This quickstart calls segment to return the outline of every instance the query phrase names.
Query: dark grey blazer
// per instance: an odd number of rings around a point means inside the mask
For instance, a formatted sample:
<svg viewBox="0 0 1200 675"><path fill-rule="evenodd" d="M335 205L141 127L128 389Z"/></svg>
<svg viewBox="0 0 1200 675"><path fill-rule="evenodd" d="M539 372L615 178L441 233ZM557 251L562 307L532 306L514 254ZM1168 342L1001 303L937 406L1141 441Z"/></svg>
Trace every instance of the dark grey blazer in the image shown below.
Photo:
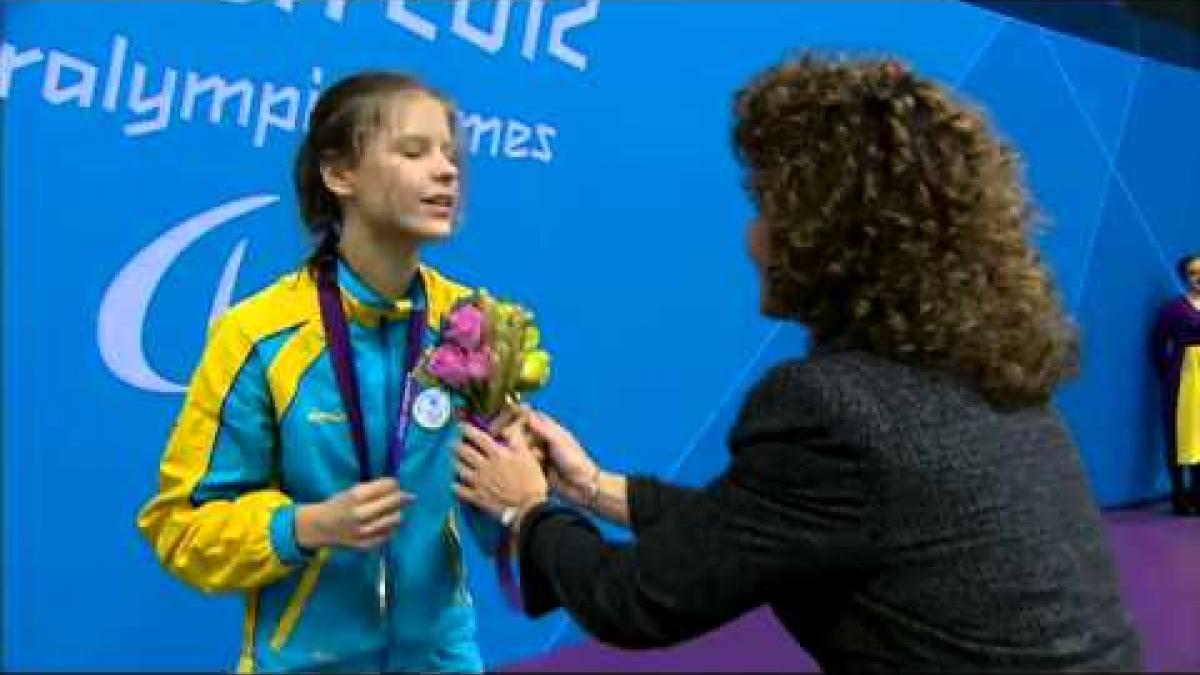
<svg viewBox="0 0 1200 675"><path fill-rule="evenodd" d="M703 489L679 488L642 476L629 479L629 503L635 540L632 544L608 544L590 522L569 509L545 506L525 516L519 545L522 589L526 610L535 617L563 605L584 629L605 643L635 649L667 646L711 630L762 604L769 604L793 637L828 671L981 670L1138 670L1139 641L1121 601L1115 566L1074 445L1057 414L1047 407L1002 412L950 375L906 366L858 351L841 348L777 366L749 394L730 437L731 461L727 471Z"/></svg>

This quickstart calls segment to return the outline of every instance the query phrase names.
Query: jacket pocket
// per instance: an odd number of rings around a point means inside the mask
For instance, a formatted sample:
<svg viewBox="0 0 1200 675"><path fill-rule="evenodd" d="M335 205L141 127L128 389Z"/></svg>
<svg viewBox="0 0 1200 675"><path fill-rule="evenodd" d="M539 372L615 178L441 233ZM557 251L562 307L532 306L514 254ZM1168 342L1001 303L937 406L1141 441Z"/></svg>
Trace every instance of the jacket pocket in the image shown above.
<svg viewBox="0 0 1200 675"><path fill-rule="evenodd" d="M270 641L270 647L276 651L281 650L294 630L307 603L317 584L322 569L329 557L331 549L327 547L319 549L313 560L307 566L298 584L285 608L278 625Z"/></svg>

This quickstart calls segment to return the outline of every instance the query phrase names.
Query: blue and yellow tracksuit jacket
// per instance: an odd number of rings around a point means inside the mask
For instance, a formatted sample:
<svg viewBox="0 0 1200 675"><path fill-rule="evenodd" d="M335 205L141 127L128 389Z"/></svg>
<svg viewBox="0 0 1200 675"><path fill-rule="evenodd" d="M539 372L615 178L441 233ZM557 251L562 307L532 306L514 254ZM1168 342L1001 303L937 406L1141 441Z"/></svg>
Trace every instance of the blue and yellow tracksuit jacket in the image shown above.
<svg viewBox="0 0 1200 675"><path fill-rule="evenodd" d="M427 429L412 421L398 477L401 488L417 496L389 541L391 605L385 616L377 599L382 552L330 547L309 553L298 548L294 533L296 505L324 500L360 481L356 455L323 332L314 278L301 269L233 307L215 323L162 460L159 491L139 514L138 525L165 566L184 581L207 592L244 591L247 599L239 671L481 671L474 612L466 582L458 523L466 515L453 496L453 449L461 433L454 417L441 429ZM337 273L353 346L373 476L383 473L388 427L402 395L408 314L407 303L388 301L365 284L342 262ZM411 302L428 306L427 345L450 306L470 291L422 265ZM493 551L503 530L496 522L476 516L469 528L487 552Z"/></svg>

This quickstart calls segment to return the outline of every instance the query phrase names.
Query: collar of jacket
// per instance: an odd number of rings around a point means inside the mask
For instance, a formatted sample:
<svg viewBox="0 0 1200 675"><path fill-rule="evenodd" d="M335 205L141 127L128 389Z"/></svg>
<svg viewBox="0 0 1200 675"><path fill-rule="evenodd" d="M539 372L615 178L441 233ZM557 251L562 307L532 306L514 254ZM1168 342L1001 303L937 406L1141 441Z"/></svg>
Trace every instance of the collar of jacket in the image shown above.
<svg viewBox="0 0 1200 675"><path fill-rule="evenodd" d="M472 289L447 278L435 269L421 263L418 268L420 285L427 308L426 317L428 327L436 331L440 328L443 317L462 299L472 294ZM282 277L278 290L286 295L275 301L280 308L287 308L287 315L293 317L295 324L307 321L320 321L315 275L310 269L302 269ZM342 292L343 307L349 320L368 327L377 327L382 318L397 319L408 316L412 309L412 304L397 306L393 302L391 307L384 304L373 306L349 292L339 279Z"/></svg>
<svg viewBox="0 0 1200 675"><path fill-rule="evenodd" d="M367 327L373 328L378 326L382 320L396 321L408 319L414 308L424 308L428 281L422 265L418 265L418 272L414 277L404 298L398 299L387 298L367 284L345 261L339 260L337 266L337 276L342 298L342 303L348 319Z"/></svg>

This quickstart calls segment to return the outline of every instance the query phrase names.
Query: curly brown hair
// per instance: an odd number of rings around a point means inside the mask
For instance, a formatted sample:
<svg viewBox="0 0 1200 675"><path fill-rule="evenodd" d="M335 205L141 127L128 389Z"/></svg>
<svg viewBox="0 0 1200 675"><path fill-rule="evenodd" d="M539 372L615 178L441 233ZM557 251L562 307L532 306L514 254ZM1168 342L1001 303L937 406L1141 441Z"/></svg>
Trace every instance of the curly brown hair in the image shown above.
<svg viewBox="0 0 1200 675"><path fill-rule="evenodd" d="M759 74L735 96L734 150L747 171L747 185L767 232L766 304L770 313L806 324L817 343L838 337L884 357L961 374L995 404L1006 407L1046 402L1058 384L1078 371L1078 333L1065 315L1051 277L1030 238L1038 217L1023 182L1018 155L992 131L982 111L957 99L946 88L915 75L905 64L893 59L850 60L807 53Z"/></svg>

